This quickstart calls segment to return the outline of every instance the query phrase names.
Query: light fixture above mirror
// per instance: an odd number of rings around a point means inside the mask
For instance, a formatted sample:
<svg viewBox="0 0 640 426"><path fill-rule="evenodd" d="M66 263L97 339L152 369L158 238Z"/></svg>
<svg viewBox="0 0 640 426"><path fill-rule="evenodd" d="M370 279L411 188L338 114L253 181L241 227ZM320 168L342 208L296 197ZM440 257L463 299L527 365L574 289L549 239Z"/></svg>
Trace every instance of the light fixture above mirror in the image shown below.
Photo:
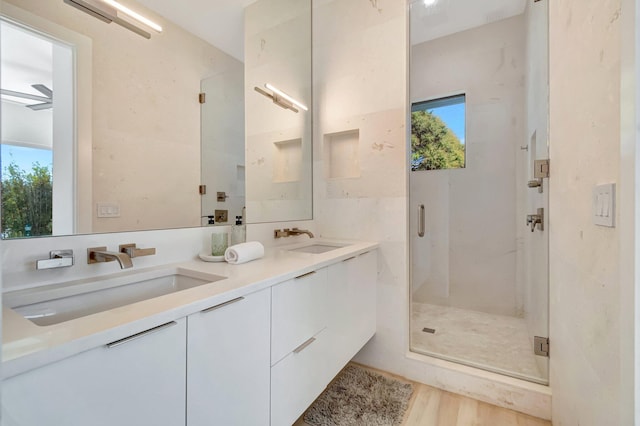
<svg viewBox="0 0 640 426"><path fill-rule="evenodd" d="M109 23L114 22L148 39L151 37L151 34L128 21L123 19L118 16L118 12L121 12L134 20L147 26L158 32L162 32L162 27L156 23L136 12L119 3L114 0L62 0L67 4L76 8L104 22Z"/></svg>
<svg viewBox="0 0 640 426"><path fill-rule="evenodd" d="M273 93L269 93L262 89L258 87L254 87L254 90L268 98L272 99L274 103L283 108L288 109L298 114L299 110L294 107L294 105L305 111L308 111L308 107L287 94L268 83L266 83L264 87Z"/></svg>

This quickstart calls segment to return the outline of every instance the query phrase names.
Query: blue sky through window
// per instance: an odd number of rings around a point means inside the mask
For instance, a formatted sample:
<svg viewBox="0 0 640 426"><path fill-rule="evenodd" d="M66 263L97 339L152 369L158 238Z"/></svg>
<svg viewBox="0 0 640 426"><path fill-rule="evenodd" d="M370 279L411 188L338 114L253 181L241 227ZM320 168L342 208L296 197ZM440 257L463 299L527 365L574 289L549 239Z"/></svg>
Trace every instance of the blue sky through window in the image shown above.
<svg viewBox="0 0 640 426"><path fill-rule="evenodd" d="M463 103L429 109L433 114L441 119L458 138L462 144L465 144L465 104Z"/></svg>
<svg viewBox="0 0 640 426"><path fill-rule="evenodd" d="M13 162L21 169L27 172L31 171L33 163L38 162L42 166L47 166L51 171L52 165L52 150L2 144L0 147L0 164L2 168L2 177L4 178L5 174L5 170L10 163Z"/></svg>

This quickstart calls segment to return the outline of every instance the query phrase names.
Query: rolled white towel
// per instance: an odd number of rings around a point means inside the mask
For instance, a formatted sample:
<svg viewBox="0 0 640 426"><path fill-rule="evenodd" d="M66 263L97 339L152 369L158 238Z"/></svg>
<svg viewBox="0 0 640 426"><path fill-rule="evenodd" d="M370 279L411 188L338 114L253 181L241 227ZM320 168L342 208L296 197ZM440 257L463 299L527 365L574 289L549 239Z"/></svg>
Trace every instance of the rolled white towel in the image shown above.
<svg viewBox="0 0 640 426"><path fill-rule="evenodd" d="M225 261L231 264L242 264L256 259L263 258L265 250L263 245L260 242L254 241L252 242L248 242L235 245L227 248L224 255Z"/></svg>

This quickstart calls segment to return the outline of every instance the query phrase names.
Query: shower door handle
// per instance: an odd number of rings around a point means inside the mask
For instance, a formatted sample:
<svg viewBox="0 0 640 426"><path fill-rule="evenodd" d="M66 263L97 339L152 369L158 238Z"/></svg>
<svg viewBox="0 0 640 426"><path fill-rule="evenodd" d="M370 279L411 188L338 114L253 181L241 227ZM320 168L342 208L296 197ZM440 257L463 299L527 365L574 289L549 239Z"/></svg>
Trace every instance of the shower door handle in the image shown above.
<svg viewBox="0 0 640 426"><path fill-rule="evenodd" d="M425 231L425 209L423 204L419 204L421 205L418 205L418 225L417 230L419 238L420 237L424 237Z"/></svg>

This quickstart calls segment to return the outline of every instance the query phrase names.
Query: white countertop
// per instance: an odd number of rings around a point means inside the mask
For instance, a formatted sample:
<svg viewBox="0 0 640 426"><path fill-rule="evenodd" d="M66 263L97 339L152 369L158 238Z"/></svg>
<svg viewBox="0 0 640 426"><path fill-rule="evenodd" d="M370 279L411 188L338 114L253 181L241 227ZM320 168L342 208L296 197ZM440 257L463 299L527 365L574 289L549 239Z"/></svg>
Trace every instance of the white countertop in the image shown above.
<svg viewBox="0 0 640 426"><path fill-rule="evenodd" d="M76 354L186 316L219 303L269 287L275 284L376 248L378 243L327 239L314 239L304 243L283 247L266 248L265 258L238 265L232 265L225 262L211 263L198 260L112 274L108 277L160 269L175 268L224 276L226 279L86 316L50 326L39 326L26 319L7 306L3 306L2 331L2 375L6 378ZM324 243L349 244L321 254L287 251L288 248Z"/></svg>

